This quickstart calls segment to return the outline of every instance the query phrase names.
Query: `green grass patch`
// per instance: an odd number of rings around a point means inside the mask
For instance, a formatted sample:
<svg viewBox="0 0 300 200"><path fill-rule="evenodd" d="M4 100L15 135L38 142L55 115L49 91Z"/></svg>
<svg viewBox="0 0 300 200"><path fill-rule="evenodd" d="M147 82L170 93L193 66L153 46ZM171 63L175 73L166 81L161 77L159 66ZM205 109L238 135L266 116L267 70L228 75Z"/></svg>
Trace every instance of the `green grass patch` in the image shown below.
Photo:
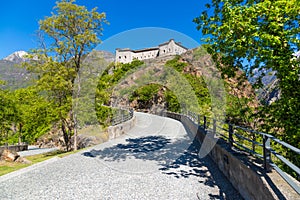
<svg viewBox="0 0 300 200"><path fill-rule="evenodd" d="M1 161L0 162L0 176L4 175L17 170L30 166L31 164L14 163L11 162Z"/></svg>
<svg viewBox="0 0 300 200"><path fill-rule="evenodd" d="M55 157L59 157L62 158L67 156L78 152L79 151L84 150L82 149L79 150L70 152L60 151L60 150L47 153L30 156L24 157L28 160L32 162L31 164L27 164L19 163L14 162L0 161L0 176L4 175L9 173L32 165Z"/></svg>
<svg viewBox="0 0 300 200"><path fill-rule="evenodd" d="M59 150L42 154L24 157L28 160L31 161L31 164L27 164L21 163L2 161L0 159L0 176L4 175L9 173L32 165L52 158L57 157L62 158L67 156L84 150L91 147L87 147L87 148L80 149L76 151L67 152L65 151ZM95 136L100 138L100 141L107 141L109 137L107 133L103 128L99 130L99 126L88 126L84 128L80 130L79 129L79 134L83 134L89 136Z"/></svg>

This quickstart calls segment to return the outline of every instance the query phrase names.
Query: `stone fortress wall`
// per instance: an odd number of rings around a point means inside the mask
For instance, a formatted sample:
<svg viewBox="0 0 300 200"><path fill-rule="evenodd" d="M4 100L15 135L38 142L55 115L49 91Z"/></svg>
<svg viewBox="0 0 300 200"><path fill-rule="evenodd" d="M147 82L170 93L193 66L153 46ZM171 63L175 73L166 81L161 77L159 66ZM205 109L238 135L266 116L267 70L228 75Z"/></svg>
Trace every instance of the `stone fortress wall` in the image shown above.
<svg viewBox="0 0 300 200"><path fill-rule="evenodd" d="M116 49L116 57L115 61L121 63L129 63L133 61L134 59L143 60L172 55L179 55L186 52L188 49L180 44L180 43L175 42L174 39L170 39L169 41L159 45L156 47L148 48L139 50L123 49Z"/></svg>

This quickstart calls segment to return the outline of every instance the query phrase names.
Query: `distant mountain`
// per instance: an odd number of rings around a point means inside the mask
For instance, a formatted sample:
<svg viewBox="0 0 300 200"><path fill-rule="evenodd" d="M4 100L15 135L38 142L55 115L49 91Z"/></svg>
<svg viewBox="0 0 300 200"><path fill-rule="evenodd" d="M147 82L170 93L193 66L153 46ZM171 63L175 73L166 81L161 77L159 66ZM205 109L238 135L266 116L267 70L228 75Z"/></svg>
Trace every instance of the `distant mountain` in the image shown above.
<svg viewBox="0 0 300 200"><path fill-rule="evenodd" d="M98 60L99 62L99 59L105 61L106 63L110 63L115 61L115 55L112 53L107 51L99 50L94 50L90 52L85 58L84 62L88 63L92 63Z"/></svg>
<svg viewBox="0 0 300 200"><path fill-rule="evenodd" d="M29 60L24 57L28 54L28 53L24 51L18 51L13 53L1 60L0 61L0 80L4 80L6 83L4 86L0 86L1 87L7 89L12 89L12 90L29 86L32 82L34 75L26 70L23 66L22 68L22 63L23 63ZM94 50L90 55L89 54L85 62L90 62L94 60L94 59L99 60L103 60L104 63L109 63L113 62L115 57L114 54L110 53L110 52ZM99 65L99 61L97 61L98 63Z"/></svg>
<svg viewBox="0 0 300 200"><path fill-rule="evenodd" d="M18 51L13 53L1 60L0 61L0 80L4 80L6 84L0 87L7 89L12 89L12 90L24 87L26 87L31 84L30 83L31 75L26 69L22 67L22 63L28 60L25 57L28 53L24 51Z"/></svg>
<svg viewBox="0 0 300 200"><path fill-rule="evenodd" d="M28 53L24 51L18 51L16 52L15 52L4 58L3 60L8 61L10 61L14 63L21 63L26 61L27 59L24 57L29 54Z"/></svg>
<svg viewBox="0 0 300 200"><path fill-rule="evenodd" d="M3 86L1 87L7 89L12 89L12 90L29 86L30 85L30 81L32 77L32 73L31 75L25 68L23 68L19 60L14 62L7 60L3 60L0 60L0 80L4 80L6 84Z"/></svg>
<svg viewBox="0 0 300 200"><path fill-rule="evenodd" d="M264 73L265 75L262 79L263 87L256 90L257 95L259 100L264 103L268 105L269 105L278 100L279 99L280 99L281 92L279 88L279 81L276 76L276 71L274 71L271 69L267 70L264 70L260 72L259 70L254 70L254 76L250 77L249 81L252 83L254 83L261 74ZM300 59L300 51L298 51L293 54L293 55L296 59ZM300 73L299 76L300 78Z"/></svg>
<svg viewBox="0 0 300 200"><path fill-rule="evenodd" d="M262 76L263 73L264 75L261 80L263 85L262 86L261 88L256 89L256 93L259 100L261 102L268 105L276 101L280 98L280 91L278 88L278 80L276 76L276 71L274 71L271 69L267 70L263 69L260 71L258 69L254 69L253 73L255 74L253 76L249 78L249 82L252 84L254 84L260 76Z"/></svg>
<svg viewBox="0 0 300 200"><path fill-rule="evenodd" d="M115 61L115 55L113 53L105 51L97 50L94 51L98 52L98 53L102 58L103 56L103 58L105 61L110 63Z"/></svg>
<svg viewBox="0 0 300 200"><path fill-rule="evenodd" d="M258 69L254 69L253 74L254 75L248 78L250 83L253 84L257 81L257 80L262 74L262 73L266 74L262 77L262 83L265 87L266 86L273 82L276 78L276 72L271 69L267 70L263 69L260 71Z"/></svg>

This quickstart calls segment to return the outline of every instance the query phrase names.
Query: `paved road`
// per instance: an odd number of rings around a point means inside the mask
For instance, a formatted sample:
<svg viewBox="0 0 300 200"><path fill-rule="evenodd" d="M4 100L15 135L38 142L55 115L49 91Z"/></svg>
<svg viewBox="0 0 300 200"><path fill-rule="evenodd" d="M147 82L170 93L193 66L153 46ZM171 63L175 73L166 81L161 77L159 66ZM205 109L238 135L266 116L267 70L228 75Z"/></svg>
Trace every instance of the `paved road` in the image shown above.
<svg viewBox="0 0 300 200"><path fill-rule="evenodd" d="M199 159L197 155L200 146L184 129L181 123L174 120L140 113L136 113L137 119L137 125L129 133L118 138L73 155L63 158L55 158L28 168L0 177L0 199L75 199L146 199L170 199L174 200L211 199L242 199L237 192L221 173L209 158Z"/></svg>
<svg viewBox="0 0 300 200"><path fill-rule="evenodd" d="M19 155L23 157L26 156L30 156L40 154L46 153L58 150L58 148L39 148L35 146L29 146L27 151L22 151L18 152Z"/></svg>

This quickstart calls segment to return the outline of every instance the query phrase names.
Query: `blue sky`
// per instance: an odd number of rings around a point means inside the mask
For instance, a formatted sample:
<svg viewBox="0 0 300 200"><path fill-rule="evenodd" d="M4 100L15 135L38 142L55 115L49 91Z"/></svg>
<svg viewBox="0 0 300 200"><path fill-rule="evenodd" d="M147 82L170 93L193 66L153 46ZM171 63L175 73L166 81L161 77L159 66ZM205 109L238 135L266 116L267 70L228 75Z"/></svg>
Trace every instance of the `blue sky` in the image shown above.
<svg viewBox="0 0 300 200"><path fill-rule="evenodd" d="M105 25L103 35L101 38L104 42L102 46L97 47L105 49L106 40L110 38L110 41L121 33L127 33L127 35L120 34L128 40L123 44L118 44L120 48L126 47L133 48L148 47L152 46L157 42L164 42L171 37L179 40L188 47L194 47L195 41L200 43L201 33L196 30L196 25L191 21L196 17L205 9L204 5L210 0L195 0L185 1L179 0L167 1L157 0L145 1L129 0L125 1L115 0L76 0L77 4L86 6L90 9L97 6L99 12L105 12L110 25ZM35 32L38 30L38 21L46 16L50 16L52 9L55 5L56 0L48 0L44 1L38 0L16 0L6 1L1 1L0 12L0 59L1 59L16 51L21 50L27 51L37 47ZM146 43L142 44L137 40L137 35L146 31L150 31L144 34ZM187 41L181 38L182 35L188 36ZM153 29L140 29L144 27L155 27ZM156 41L153 37L161 37ZM139 42L140 46L135 45ZM151 33L158 30L159 32ZM190 39L194 40L191 43Z"/></svg>

